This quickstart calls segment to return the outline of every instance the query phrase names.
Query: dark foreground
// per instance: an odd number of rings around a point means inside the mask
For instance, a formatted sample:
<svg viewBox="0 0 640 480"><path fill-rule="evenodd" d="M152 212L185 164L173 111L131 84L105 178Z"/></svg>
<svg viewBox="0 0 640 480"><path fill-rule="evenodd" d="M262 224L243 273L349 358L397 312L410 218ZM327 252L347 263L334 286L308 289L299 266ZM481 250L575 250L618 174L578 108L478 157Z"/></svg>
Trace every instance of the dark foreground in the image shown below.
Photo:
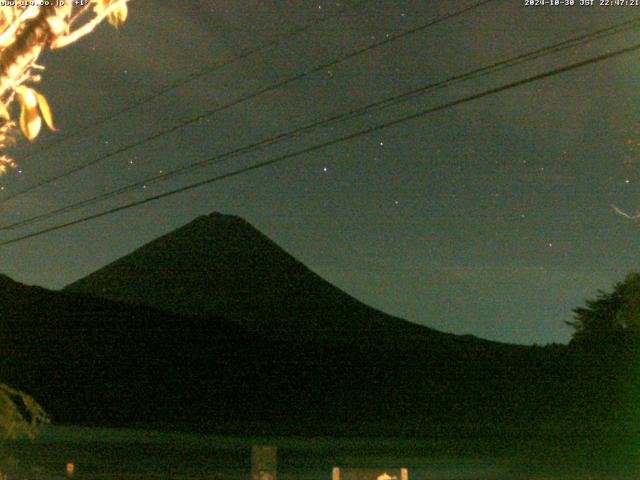
<svg viewBox="0 0 640 480"><path fill-rule="evenodd" d="M246 438L151 431L68 427L51 427L34 442L22 441L4 446L5 470L10 478L48 479L69 477L66 473L66 464L74 463L73 479L250 479L250 450L253 445L272 445L278 447L278 479L331 480L332 467L408 467L410 480L467 479L623 479L639 478L640 470L629 461L638 453L622 447L617 455L598 460L592 453L598 442L592 438L576 438L559 442L551 438L447 438L433 439L347 438Z"/></svg>

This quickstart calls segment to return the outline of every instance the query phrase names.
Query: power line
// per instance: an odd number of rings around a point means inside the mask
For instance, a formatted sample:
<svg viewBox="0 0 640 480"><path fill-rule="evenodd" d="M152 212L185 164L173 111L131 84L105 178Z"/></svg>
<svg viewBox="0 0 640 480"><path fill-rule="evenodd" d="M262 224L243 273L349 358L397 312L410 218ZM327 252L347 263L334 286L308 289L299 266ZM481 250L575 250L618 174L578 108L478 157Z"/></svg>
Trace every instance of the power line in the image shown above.
<svg viewBox="0 0 640 480"><path fill-rule="evenodd" d="M284 80L276 83L250 94L181 122L145 138L131 143L95 159L70 169L62 173L36 183L31 186L4 197L0 202L2 204L19 196L56 181L60 180L112 157L171 133L225 110L266 93L270 92L325 69L332 67L347 60L384 45L421 31L489 3L498 0L481 0L470 5L439 17L417 27L390 36L380 41L342 56L330 62L323 64Z"/></svg>
<svg viewBox="0 0 640 480"><path fill-rule="evenodd" d="M137 189L144 186L159 182L213 163L218 163L282 141L308 131L328 125L361 116L375 109L381 109L432 91L447 87L465 80L482 76L554 53L581 45L598 38L602 38L623 32L640 25L640 17L605 28L577 36L555 44L531 51L458 75L397 95L390 97L332 117L314 122L243 147L239 148L151 177L130 184L26 219L8 225L0 226L0 231L14 229L70 212L93 203L111 198Z"/></svg>
<svg viewBox="0 0 640 480"><path fill-rule="evenodd" d="M249 57L261 51L272 47L285 40L305 32L329 20L342 15L351 10L355 10L371 0L360 0L332 14L326 15L319 19L310 21L299 27L286 32L274 35L270 40L256 47L248 49L225 61L208 65L197 72L193 72L187 76L167 85L156 92L128 105L104 118L98 119L81 127L59 139L48 142L44 146L26 154L22 159L28 159L48 149L53 148L91 129L108 122L121 115L150 102L197 79Z"/></svg>
<svg viewBox="0 0 640 480"><path fill-rule="evenodd" d="M453 101L393 120L378 125L291 153L280 156L227 173L213 177L162 193L106 210L68 222L47 228L12 239L0 242L0 246L4 246L82 223L181 193L206 185L214 183L296 157L347 141L360 136L365 135L420 118L432 113L440 111L478 99L492 95L517 87L600 62L625 54L640 50L640 43L629 47L623 48L562 67L551 70L497 87L464 97Z"/></svg>

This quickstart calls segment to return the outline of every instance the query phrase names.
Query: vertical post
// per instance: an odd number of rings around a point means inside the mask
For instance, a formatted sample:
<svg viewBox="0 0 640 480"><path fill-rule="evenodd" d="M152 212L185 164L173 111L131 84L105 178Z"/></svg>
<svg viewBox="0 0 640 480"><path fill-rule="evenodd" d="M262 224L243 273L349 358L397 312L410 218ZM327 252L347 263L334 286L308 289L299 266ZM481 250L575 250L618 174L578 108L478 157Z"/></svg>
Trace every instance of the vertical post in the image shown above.
<svg viewBox="0 0 640 480"><path fill-rule="evenodd" d="M266 446L256 445L252 447L251 456L251 461L252 467L251 476L252 480L277 480L277 448L272 446Z"/></svg>
<svg viewBox="0 0 640 480"><path fill-rule="evenodd" d="M338 467L333 467L332 474L332 480L340 480L340 468Z"/></svg>

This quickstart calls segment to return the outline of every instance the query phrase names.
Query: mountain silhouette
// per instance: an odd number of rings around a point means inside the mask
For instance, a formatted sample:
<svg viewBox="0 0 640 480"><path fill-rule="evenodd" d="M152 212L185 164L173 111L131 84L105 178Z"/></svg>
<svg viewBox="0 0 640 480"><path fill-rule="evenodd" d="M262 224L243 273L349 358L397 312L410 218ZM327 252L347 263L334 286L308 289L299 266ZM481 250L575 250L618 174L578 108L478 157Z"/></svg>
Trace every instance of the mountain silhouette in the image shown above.
<svg viewBox="0 0 640 480"><path fill-rule="evenodd" d="M187 424L197 411L205 419L217 420L230 419L249 421L256 406L249 402L254 391L265 390L262 385L274 369L263 363L263 359L276 360L283 350L269 345L232 321L177 317L164 312L100 299L62 293L20 284L0 275L0 340L5 347L0 355L0 368L2 380L30 393L40 401L56 422L106 425L165 424ZM290 392L281 392L285 400Z"/></svg>
<svg viewBox="0 0 640 480"><path fill-rule="evenodd" d="M381 423L385 432L392 421L405 428L417 418L460 423L471 416L488 415L509 387L504 381L519 353L508 360L491 349L484 351L427 342L419 353L294 343L265 338L226 318L177 316L149 307L133 306L104 299L19 284L0 275L0 340L5 347L0 355L1 380L32 394L59 423L114 426L137 426L254 434L269 433L369 432ZM498 388L485 392L488 384L495 384Z"/></svg>
<svg viewBox="0 0 640 480"><path fill-rule="evenodd" d="M0 379L32 394L53 415L54 421L88 425L137 426L251 434L317 434L432 433L436 427L448 432L471 427L494 429L498 425L529 425L538 418L550 419L575 399L567 385L569 366L563 349L544 349L504 344L444 333L387 315L361 303L319 277L246 222L234 216L215 214L198 219L149 243L59 292L20 284L0 274L0 340L5 347L0 354Z"/></svg>
<svg viewBox="0 0 640 480"><path fill-rule="evenodd" d="M129 254L66 287L64 291L88 294L132 304L149 306L180 315L233 318L246 327L265 335L301 341L320 342L336 345L350 345L354 343L365 345L432 341L473 341L472 337L457 337L405 321L383 313L360 302L321 278L241 218L216 213L200 217L182 227L146 244Z"/></svg>
<svg viewBox="0 0 640 480"><path fill-rule="evenodd" d="M179 316L144 306L134 306L101 298L23 285L3 276L0 280L0 340L5 347L0 354L0 379L33 395L53 417L54 422L88 425L169 428L197 431L250 434L325 434L422 433L424 428L459 428L479 424L494 428L498 421L514 421L534 409L537 416L554 407L558 392L548 388L547 368L529 348L471 341L421 341L421 348L404 349L356 344L350 346L292 342L258 334L225 317L197 317ZM535 388L536 378L544 380L544 388Z"/></svg>

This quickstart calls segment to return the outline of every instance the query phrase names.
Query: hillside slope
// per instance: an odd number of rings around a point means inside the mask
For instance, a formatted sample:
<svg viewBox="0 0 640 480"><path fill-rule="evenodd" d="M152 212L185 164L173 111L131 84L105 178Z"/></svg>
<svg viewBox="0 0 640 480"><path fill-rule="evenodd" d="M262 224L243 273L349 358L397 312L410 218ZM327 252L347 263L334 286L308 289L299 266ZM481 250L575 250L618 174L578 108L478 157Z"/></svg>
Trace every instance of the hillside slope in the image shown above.
<svg viewBox="0 0 640 480"><path fill-rule="evenodd" d="M6 347L0 355L0 379L34 395L52 415L55 422L113 426L136 426L250 434L342 434L401 433L431 434L435 429L490 428L548 414L556 406L560 391L549 387L549 372L559 366L543 361L530 349L493 348L491 343L461 342L423 342L421 349L401 349L284 342L254 334L235 322L223 318L174 316L163 311L80 295L24 286L0 276L0 340Z"/></svg>
<svg viewBox="0 0 640 480"><path fill-rule="evenodd" d="M129 254L66 287L64 291L88 294L132 304L149 306L177 314L204 317L210 316L232 318L249 328L271 337L346 346L358 345L403 345L428 342L473 342L473 338L450 335L385 314L362 303L325 281L245 221L237 217L215 213L208 216L203 216L180 228L146 244Z"/></svg>

